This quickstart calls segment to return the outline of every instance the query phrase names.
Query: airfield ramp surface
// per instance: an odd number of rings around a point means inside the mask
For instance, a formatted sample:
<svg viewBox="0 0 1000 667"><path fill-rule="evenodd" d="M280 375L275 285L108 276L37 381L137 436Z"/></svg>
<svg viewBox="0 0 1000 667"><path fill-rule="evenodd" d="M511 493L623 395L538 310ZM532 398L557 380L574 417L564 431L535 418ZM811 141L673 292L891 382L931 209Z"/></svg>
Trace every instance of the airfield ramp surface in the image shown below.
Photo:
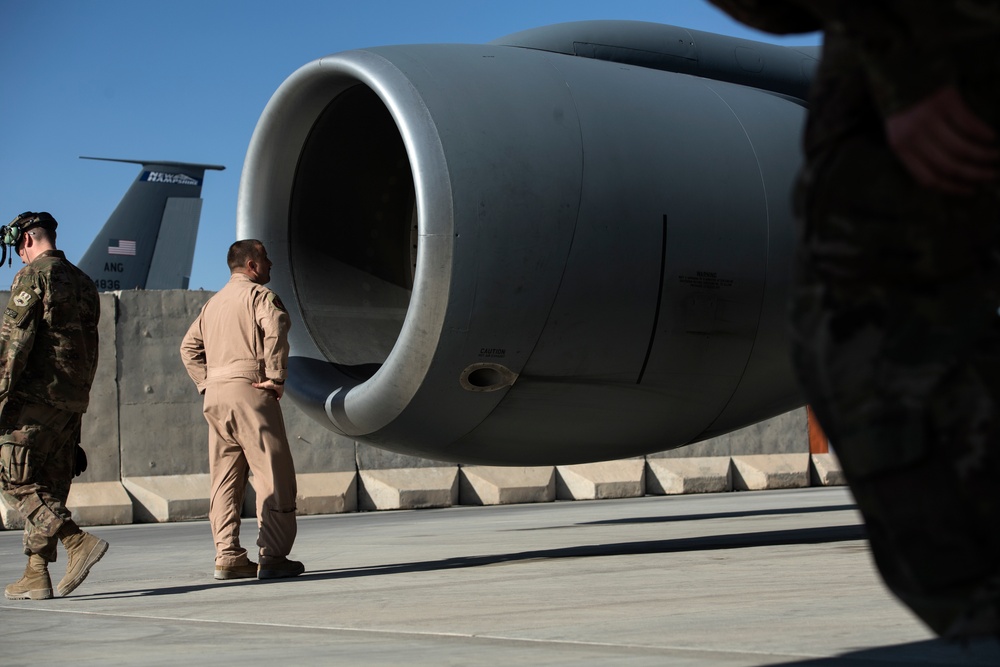
<svg viewBox="0 0 1000 667"><path fill-rule="evenodd" d="M91 529L111 542L110 551L72 596L43 601L0 601L5 665L68 664L193 665L223 661L227 664L474 665L680 665L692 667L873 665L1000 665L1000 646L991 640L964 648L940 642L885 590L872 566L862 523L846 488L815 488L405 511L361 512L300 518L294 557L305 562L308 571L298 579L214 581L211 535L205 521L110 526ZM0 531L0 584L17 580L25 564L18 531ZM244 526L244 543L254 543L252 519ZM54 580L62 576L65 556L51 568Z"/></svg>

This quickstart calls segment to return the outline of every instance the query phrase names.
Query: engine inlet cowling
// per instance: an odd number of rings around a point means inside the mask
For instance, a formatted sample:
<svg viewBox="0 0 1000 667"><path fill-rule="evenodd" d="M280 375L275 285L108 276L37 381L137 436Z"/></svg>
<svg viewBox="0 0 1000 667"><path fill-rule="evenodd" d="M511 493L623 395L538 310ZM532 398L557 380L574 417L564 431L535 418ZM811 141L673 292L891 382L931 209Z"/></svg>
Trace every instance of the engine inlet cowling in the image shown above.
<svg viewBox="0 0 1000 667"><path fill-rule="evenodd" d="M800 403L786 355L783 313L791 245L790 186L799 162L797 143L804 112L800 100L736 83L526 48L497 45L422 45L351 51L314 61L293 74L272 97L253 135L241 183L237 234L262 239L275 261L271 286L282 296L294 319L288 392L309 414L339 433L385 448L441 460L524 465L603 460L662 450L775 415Z"/></svg>

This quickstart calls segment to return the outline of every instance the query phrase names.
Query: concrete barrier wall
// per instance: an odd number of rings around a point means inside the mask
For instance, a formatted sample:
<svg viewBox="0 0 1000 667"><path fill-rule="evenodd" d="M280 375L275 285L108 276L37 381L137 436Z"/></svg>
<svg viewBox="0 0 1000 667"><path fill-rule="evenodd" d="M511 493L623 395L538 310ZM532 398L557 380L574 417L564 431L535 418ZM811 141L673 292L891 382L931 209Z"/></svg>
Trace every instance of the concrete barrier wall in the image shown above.
<svg viewBox="0 0 1000 667"><path fill-rule="evenodd" d="M281 403L297 472L299 491L298 510L302 515L372 510L624 497L648 494L667 494L843 483L830 454L820 461L811 456L804 408L705 442L644 457L584 465L524 468L459 465L390 453L339 436L310 420L288 399ZM83 420L83 445L91 462L87 471L73 482L69 504L82 525L186 520L208 516L207 426L202 415L202 400L180 362L179 342L212 292L171 290L102 293L101 355L89 410ZM0 518L3 528L23 526L16 514L3 507ZM244 513L252 517L254 496L250 487Z"/></svg>

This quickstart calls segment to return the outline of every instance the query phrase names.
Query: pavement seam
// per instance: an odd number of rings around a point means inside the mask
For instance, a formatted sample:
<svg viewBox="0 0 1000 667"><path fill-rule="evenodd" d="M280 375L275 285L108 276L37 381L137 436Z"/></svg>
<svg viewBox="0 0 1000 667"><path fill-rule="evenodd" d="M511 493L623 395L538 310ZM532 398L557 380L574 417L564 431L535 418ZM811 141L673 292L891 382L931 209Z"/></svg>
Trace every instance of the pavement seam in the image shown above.
<svg viewBox="0 0 1000 667"><path fill-rule="evenodd" d="M795 653L717 648L707 649L681 646L654 644L634 644L502 636L496 635L430 631L305 625L265 622L186 618L180 617L116 613L51 608L27 607L22 605L0 604L0 609L95 616L111 618L191 623L290 629L414 637L443 638L575 647L601 648L653 652L684 652L692 654L719 654L757 656L766 656L774 658L826 658L825 654Z"/></svg>

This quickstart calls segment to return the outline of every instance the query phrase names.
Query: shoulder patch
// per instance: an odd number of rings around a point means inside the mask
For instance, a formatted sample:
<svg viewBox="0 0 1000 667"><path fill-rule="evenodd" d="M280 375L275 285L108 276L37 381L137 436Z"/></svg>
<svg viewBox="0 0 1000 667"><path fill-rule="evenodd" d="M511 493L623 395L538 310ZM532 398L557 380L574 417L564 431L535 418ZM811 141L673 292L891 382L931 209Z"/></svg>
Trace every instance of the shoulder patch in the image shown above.
<svg viewBox="0 0 1000 667"><path fill-rule="evenodd" d="M274 307L283 312L287 312L287 310L280 299L277 294L272 291L268 293L267 299Z"/></svg>
<svg viewBox="0 0 1000 667"><path fill-rule="evenodd" d="M13 324L19 327L23 327L28 320L34 305L40 301L40 297L38 293L32 289L21 288L12 292L11 299L4 312L4 318L13 322Z"/></svg>
<svg viewBox="0 0 1000 667"><path fill-rule="evenodd" d="M38 288L28 285L24 285L24 281L18 281L16 277L10 291L10 298L3 314L5 322L11 322L18 327L26 327L31 320L31 315L35 309L35 305L41 303L42 298Z"/></svg>
<svg viewBox="0 0 1000 667"><path fill-rule="evenodd" d="M22 290L20 293L12 297L12 303L20 308L27 308L31 303L35 295L32 291Z"/></svg>

